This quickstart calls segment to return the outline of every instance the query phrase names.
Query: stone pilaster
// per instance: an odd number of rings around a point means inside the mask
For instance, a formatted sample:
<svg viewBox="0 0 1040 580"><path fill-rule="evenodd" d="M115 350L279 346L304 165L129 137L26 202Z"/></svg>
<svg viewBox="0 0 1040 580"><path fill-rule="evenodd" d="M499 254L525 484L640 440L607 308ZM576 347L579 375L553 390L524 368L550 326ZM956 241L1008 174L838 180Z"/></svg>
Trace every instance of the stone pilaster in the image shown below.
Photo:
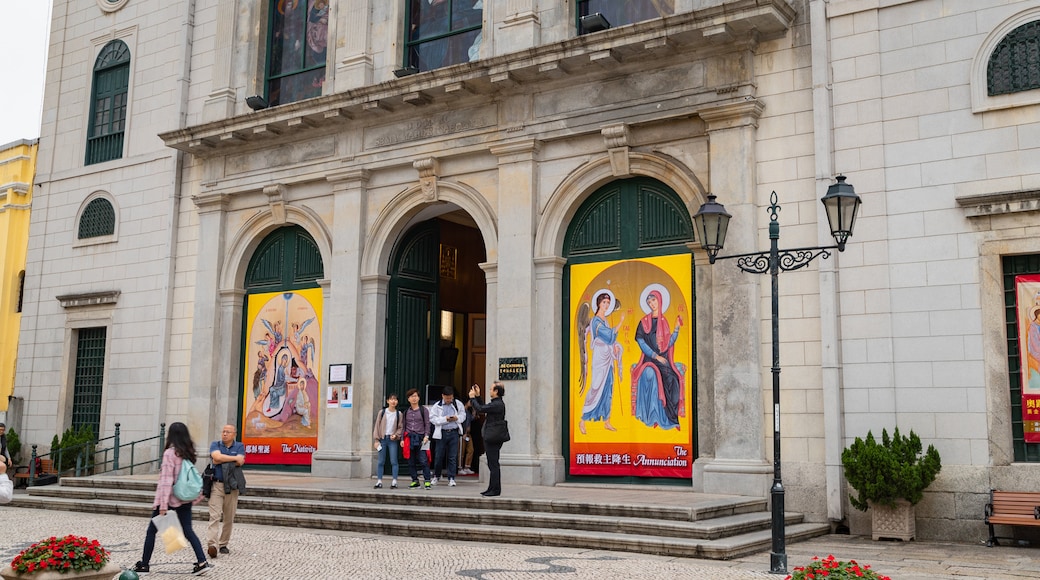
<svg viewBox="0 0 1040 580"><path fill-rule="evenodd" d="M695 482L703 485L703 492L767 496L773 467L766 461L765 447L761 349L760 280L765 276L742 273L733 261L723 260L712 266L710 288L699 288L700 312L710 309L713 319L710 331L700 339L711 344L711 367L700 366L713 388L714 416L711 428L700 432L706 448L713 448L714 458L697 459ZM759 251L758 240L754 149L758 119L764 107L757 101L746 101L699 111L709 136L710 181L711 191L733 216L722 255ZM702 276L704 268L698 266L698 274Z"/></svg>
<svg viewBox="0 0 1040 580"><path fill-rule="evenodd" d="M348 2L332 3L333 9L338 8L338 13L334 21L330 22L329 39L340 38L344 46L338 46L334 43L330 43L329 49L336 52L328 60L335 63L335 92L341 92L373 84L373 61L369 49L371 34L371 12L370 0L352 0ZM334 22L338 30L334 36L331 26Z"/></svg>
<svg viewBox="0 0 1040 580"><path fill-rule="evenodd" d="M328 175L334 199L334 234L332 242L332 261L324 267L329 283L325 290L322 364L325 368L332 363L353 364L352 407L330 409L322 405L322 419L317 452L313 454L312 473L317 475L343 477L362 477L369 466L363 459L372 455L368 434L371 430L368 410L373 408L374 386L383 382L373 383L368 365L377 359L375 352L361 356L359 344L358 336L371 337L380 334L367 329L378 328L370 324L362 327L359 307L362 297L361 260L364 249L368 170L360 169Z"/></svg>
<svg viewBox="0 0 1040 580"><path fill-rule="evenodd" d="M230 200L227 194L193 196L199 214L198 239L212 243L197 256L188 400L189 415L186 424L198 440L209 440L227 420L231 403L231 378L226 367L230 366L220 355L227 352L220 333L233 322L221 319L227 312L227 304L219 286L219 278L225 252L226 215ZM225 415L219 414L222 407Z"/></svg>
<svg viewBox="0 0 1040 580"><path fill-rule="evenodd" d="M498 182L502 191L498 196L499 236L498 247L511 249L498 255L497 305L488 304L489 315L494 311L496 319L488 324L489 334L495 338L489 345L488 360L496 369L500 357L527 357L529 368L550 363L533 357L534 345L544 339L533 333L535 276L533 253L536 218L536 183L538 140L526 139L494 146L490 152L499 158ZM535 411L544 409L545 398L552 389L550 384L538 384L529 377L527 381L512 381L507 395L510 423L531 428L515 429L508 449L510 453L503 456L504 477L526 484L534 484L541 480L540 469L535 453L537 430Z"/></svg>
<svg viewBox="0 0 1040 580"><path fill-rule="evenodd" d="M507 0L503 2L485 2L485 22L491 22L490 18L494 18L495 26L494 43L495 55L507 54L532 48L540 44L540 24L535 0ZM488 9L492 4L495 11L505 8L503 12L489 13ZM494 55L482 55L483 59Z"/></svg>
<svg viewBox="0 0 1040 580"><path fill-rule="evenodd" d="M541 468L539 485L551 485L563 481L565 477L565 461L561 452L559 427L563 424L563 391L558 385L563 372L562 365L563 341L560 329L563 299L563 274L566 258L552 256L535 258L535 304L533 336L538 337L532 346L532 361L538 361L530 370L530 383L541 386L538 391L542 402L542 411L535 416L534 452Z"/></svg>
<svg viewBox="0 0 1040 580"><path fill-rule="evenodd" d="M215 43L213 57L212 89L203 106L203 120L207 122L228 118L234 115L236 95L233 79L234 40L236 35L237 0L218 0L217 9Z"/></svg>

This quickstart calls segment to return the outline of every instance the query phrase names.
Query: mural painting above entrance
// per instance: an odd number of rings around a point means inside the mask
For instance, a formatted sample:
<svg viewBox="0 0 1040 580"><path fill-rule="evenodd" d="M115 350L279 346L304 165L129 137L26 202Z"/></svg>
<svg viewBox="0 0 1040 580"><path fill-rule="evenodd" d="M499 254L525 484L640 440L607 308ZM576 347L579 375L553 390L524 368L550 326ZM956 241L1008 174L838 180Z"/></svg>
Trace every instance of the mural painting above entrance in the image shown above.
<svg viewBox="0 0 1040 580"><path fill-rule="evenodd" d="M692 438L692 348L690 310L692 302L691 255L678 255L578 264L571 266L570 360L568 395L572 412L568 422L570 442L569 473L575 475L691 478L694 456Z"/></svg>
<svg viewBox="0 0 1040 580"><path fill-rule="evenodd" d="M247 353L242 398L243 440L250 464L311 465L311 455L317 447L320 372L322 297L321 289L300 290L249 295L247 309Z"/></svg>

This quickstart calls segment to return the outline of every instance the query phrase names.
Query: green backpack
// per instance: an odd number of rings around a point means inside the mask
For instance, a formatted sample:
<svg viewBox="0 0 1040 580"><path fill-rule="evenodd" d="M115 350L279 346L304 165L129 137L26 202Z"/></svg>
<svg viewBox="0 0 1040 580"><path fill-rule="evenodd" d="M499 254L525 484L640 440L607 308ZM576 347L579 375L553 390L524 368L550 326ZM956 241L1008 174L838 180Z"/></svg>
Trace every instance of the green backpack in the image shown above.
<svg viewBox="0 0 1040 580"><path fill-rule="evenodd" d="M192 501L198 498L202 490L203 482L201 475L194 464L186 459L182 459L182 464L180 474L173 486L173 494L182 501Z"/></svg>

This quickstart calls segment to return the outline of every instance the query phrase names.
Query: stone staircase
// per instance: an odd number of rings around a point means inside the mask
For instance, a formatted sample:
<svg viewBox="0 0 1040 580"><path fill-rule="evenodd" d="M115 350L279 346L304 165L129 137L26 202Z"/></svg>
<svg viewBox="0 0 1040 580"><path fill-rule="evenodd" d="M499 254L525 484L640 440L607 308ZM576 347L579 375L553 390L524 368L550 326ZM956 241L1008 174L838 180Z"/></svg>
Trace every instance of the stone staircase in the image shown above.
<svg viewBox="0 0 1040 580"><path fill-rule="evenodd" d="M250 476L249 494L241 497L235 522L278 526L301 527L398 536L422 536L450 525L452 540L596 549L692 558L731 559L771 548L770 516L765 499L730 496L715 496L671 491L628 494L624 500L597 499L599 488L582 488L575 494L552 493L559 488L542 488L541 497L480 498L474 485L424 490L329 489L312 486L267 485ZM30 487L27 493L17 493L11 506L145 517L150 516L155 480L97 476L62 479L60 485ZM786 539L790 543L829 533L829 524L804 523L801 514L787 513L786 518ZM641 501L640 497L652 497L664 494L682 497L686 502ZM205 505L195 506L194 519L201 522L208 518ZM387 518L389 506L397 507L396 518Z"/></svg>

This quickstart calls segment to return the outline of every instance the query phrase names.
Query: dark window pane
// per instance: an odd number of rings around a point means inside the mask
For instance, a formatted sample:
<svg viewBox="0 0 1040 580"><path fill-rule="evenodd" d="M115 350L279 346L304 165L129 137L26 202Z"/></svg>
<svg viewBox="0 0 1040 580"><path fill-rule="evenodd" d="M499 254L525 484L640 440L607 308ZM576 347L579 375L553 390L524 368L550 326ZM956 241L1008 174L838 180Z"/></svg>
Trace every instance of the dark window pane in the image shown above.
<svg viewBox="0 0 1040 580"><path fill-rule="evenodd" d="M407 46L407 64L422 70L430 70L455 64L477 60L482 39L483 2L479 0L408 0L407 24L409 32Z"/></svg>
<svg viewBox="0 0 1040 580"><path fill-rule="evenodd" d="M272 0L267 75L267 99L270 104L275 105L319 96L324 79L324 71L327 49L327 36L329 9L328 0Z"/></svg>

